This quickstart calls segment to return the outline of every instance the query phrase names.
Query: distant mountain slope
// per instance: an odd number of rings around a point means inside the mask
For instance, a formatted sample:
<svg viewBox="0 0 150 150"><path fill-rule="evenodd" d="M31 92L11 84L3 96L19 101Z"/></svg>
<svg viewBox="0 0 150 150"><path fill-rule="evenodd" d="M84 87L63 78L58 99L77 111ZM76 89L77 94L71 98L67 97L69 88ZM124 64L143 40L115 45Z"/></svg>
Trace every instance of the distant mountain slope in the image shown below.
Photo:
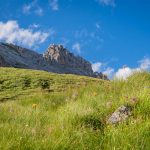
<svg viewBox="0 0 150 150"><path fill-rule="evenodd" d="M31 50L17 46L12 44L4 43L0 43L0 67L8 67L23 68L27 69L44 70L50 72L60 73L73 74L83 75L87 76L96 77L100 78L107 79L107 77L101 73L94 73L93 71L90 63L81 57L77 56L75 56L66 49L61 45L50 45L47 50L43 55Z"/></svg>

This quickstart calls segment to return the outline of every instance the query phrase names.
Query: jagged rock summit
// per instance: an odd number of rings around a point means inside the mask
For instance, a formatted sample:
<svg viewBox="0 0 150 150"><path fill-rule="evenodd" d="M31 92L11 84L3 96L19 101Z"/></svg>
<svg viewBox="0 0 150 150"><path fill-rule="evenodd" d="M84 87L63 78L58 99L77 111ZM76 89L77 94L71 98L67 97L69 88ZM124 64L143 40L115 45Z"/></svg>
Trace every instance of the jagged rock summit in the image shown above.
<svg viewBox="0 0 150 150"><path fill-rule="evenodd" d="M61 45L57 45L53 44L49 46L47 51L44 53L43 57L51 64L56 64L68 69L69 69L70 67L75 74L77 69L80 75L80 73L82 74L89 75L87 76L92 76L93 73L92 68L90 63L82 58L83 57L75 56L66 49Z"/></svg>
<svg viewBox="0 0 150 150"><path fill-rule="evenodd" d="M77 56L76 56L61 45L57 45L53 44L49 46L47 50L43 55L31 50L12 44L4 43L0 43L0 67L11 67L22 68L39 70L43 70L51 72L59 73L74 74L82 75L107 79L107 77L101 73L94 73L93 71L90 63L81 57Z"/></svg>

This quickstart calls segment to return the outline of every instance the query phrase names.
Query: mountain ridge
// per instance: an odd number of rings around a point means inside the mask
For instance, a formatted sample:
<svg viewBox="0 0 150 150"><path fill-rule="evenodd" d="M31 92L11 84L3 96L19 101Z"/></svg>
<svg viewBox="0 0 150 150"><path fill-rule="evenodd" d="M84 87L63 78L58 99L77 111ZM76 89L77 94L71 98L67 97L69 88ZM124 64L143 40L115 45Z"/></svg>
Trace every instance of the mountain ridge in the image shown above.
<svg viewBox="0 0 150 150"><path fill-rule="evenodd" d="M92 67L90 62L79 56L76 56L67 49L60 45L51 44L45 52L44 54L40 54L32 50L21 47L13 44L7 43L0 43L0 67L10 67L21 68L38 70L42 70L50 72L58 73L63 74L74 74L87 76L104 79L107 79L107 76L102 74L102 73L93 72Z"/></svg>

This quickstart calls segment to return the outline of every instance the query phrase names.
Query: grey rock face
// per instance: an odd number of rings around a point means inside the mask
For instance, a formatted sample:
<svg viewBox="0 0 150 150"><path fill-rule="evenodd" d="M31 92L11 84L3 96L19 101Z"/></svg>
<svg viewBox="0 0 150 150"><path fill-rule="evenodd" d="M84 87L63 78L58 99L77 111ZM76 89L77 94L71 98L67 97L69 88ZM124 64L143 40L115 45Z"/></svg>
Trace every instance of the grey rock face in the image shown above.
<svg viewBox="0 0 150 150"><path fill-rule="evenodd" d="M98 76L100 75L94 73L93 71L90 63L82 58L83 57L75 56L66 49L61 45L50 45L47 50L43 55L31 50L18 46L11 44L4 43L0 43L0 67L9 66L18 68L22 68L39 70L43 70L51 72L59 73L74 74L89 76L93 77L97 77L102 78L102 76Z"/></svg>
<svg viewBox="0 0 150 150"><path fill-rule="evenodd" d="M69 69L68 72L69 74L70 70L71 68L73 73L74 72L76 74L83 74L88 76L92 76L93 74L92 68L90 63L82 58L83 57L75 56L66 49L61 45L54 45L54 44L49 46L47 51L45 52L43 56L48 63L51 64L57 64L59 66L65 67L66 69L66 73L68 68ZM78 70L78 72L75 72L75 70Z"/></svg>
<svg viewBox="0 0 150 150"><path fill-rule="evenodd" d="M115 124L119 123L120 122L125 121L131 114L131 108L128 106L124 106L124 105L120 107L111 115L112 116L108 119L108 123Z"/></svg>
<svg viewBox="0 0 150 150"><path fill-rule="evenodd" d="M41 69L42 71L42 65L43 67L44 63L42 55L30 50L17 46L16 46L12 44L7 44L3 43L1 44L0 45L0 56L3 57L3 58L9 67L10 66L20 68L39 69L37 70Z"/></svg>
<svg viewBox="0 0 150 150"><path fill-rule="evenodd" d="M6 62L2 56L0 56L0 66L3 67L7 66L8 67L9 66Z"/></svg>

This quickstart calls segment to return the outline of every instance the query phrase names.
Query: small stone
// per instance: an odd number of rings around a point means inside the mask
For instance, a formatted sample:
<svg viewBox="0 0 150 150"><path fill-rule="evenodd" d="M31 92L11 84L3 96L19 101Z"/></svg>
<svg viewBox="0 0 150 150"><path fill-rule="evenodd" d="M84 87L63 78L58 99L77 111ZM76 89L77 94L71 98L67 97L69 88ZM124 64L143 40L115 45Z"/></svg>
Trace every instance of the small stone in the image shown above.
<svg viewBox="0 0 150 150"><path fill-rule="evenodd" d="M126 120L131 114L131 108L129 106L125 106L123 105L117 109L111 116L108 120L108 123L115 124L119 123Z"/></svg>

